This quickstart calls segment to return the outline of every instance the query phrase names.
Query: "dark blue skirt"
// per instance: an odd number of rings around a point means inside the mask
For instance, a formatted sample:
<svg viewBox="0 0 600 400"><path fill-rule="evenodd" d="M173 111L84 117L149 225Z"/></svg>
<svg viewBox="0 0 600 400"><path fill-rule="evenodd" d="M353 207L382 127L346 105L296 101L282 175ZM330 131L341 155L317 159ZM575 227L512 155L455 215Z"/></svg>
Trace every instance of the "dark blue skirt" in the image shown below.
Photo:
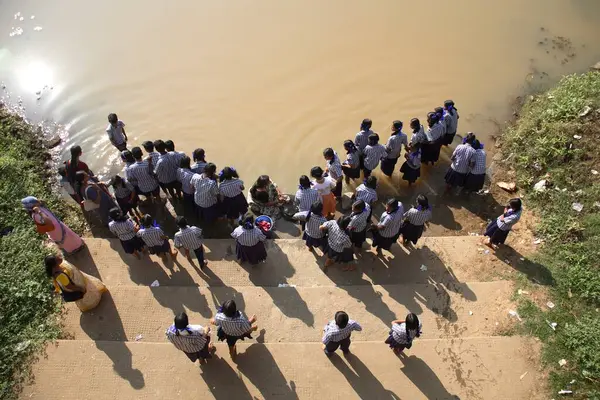
<svg viewBox="0 0 600 400"><path fill-rule="evenodd" d="M386 176L391 177L393 173L396 164L398 160L398 156L397 158L385 158L381 160L381 170Z"/></svg>
<svg viewBox="0 0 600 400"><path fill-rule="evenodd" d="M149 247L149 251L151 255L152 254L170 253L171 248L168 240L164 240L163 244L158 246L153 246Z"/></svg>
<svg viewBox="0 0 600 400"><path fill-rule="evenodd" d="M401 232L404 241L410 241L414 244L417 244L418 239L422 236L423 231L424 227L423 225L418 226L411 223L405 220L401 228Z"/></svg>
<svg viewBox="0 0 600 400"><path fill-rule="evenodd" d="M436 145L437 144L429 142L423 144L421 150L421 159L422 163L427 164L427 163L435 161Z"/></svg>
<svg viewBox="0 0 600 400"><path fill-rule="evenodd" d="M267 259L267 255L266 249L263 242L260 242L253 246L245 246L236 241L236 253L237 259L243 262L248 262L253 265L255 265Z"/></svg>
<svg viewBox="0 0 600 400"><path fill-rule="evenodd" d="M137 207L139 200L137 193L132 201L130 197L122 198L116 198L118 204L124 214L126 214L134 208Z"/></svg>
<svg viewBox="0 0 600 400"><path fill-rule="evenodd" d="M453 133L446 133L443 138L444 140L444 145L449 145L453 143L456 132Z"/></svg>
<svg viewBox="0 0 600 400"><path fill-rule="evenodd" d="M354 230L351 234L351 240L354 246L358 248L362 248L363 243L365 242L366 238L367 229L365 227L365 229L359 232L354 232Z"/></svg>
<svg viewBox="0 0 600 400"><path fill-rule="evenodd" d="M486 174L482 174L468 174L466 177L464 186L467 190L476 192L482 189L484 185L485 181Z"/></svg>
<svg viewBox="0 0 600 400"><path fill-rule="evenodd" d="M380 231L373 231L373 246L387 250L389 250L393 244L397 241L398 237L398 235L391 237L384 237L378 232Z"/></svg>
<svg viewBox="0 0 600 400"><path fill-rule="evenodd" d="M220 217L220 213L219 208L220 210L219 202L209 207L203 207L197 206L198 212L198 216L201 221L208 223L212 223Z"/></svg>
<svg viewBox="0 0 600 400"><path fill-rule="evenodd" d="M444 141L444 136L442 136L442 137L435 141L432 146L432 152L433 160L431 161L437 162L439 159L442 145L443 147Z"/></svg>
<svg viewBox="0 0 600 400"><path fill-rule="evenodd" d="M232 336L225 333L221 327L218 327L217 332L217 337L219 341L226 341L229 347L234 347L236 343L239 339L240 340L244 341L246 337L247 338L252 339L251 333L249 332L241 336Z"/></svg>
<svg viewBox="0 0 600 400"><path fill-rule="evenodd" d="M507 237L510 231L504 231L499 228L495 219L489 223L487 227L484 236L490 237L490 242L494 244L504 244Z"/></svg>
<svg viewBox="0 0 600 400"><path fill-rule="evenodd" d="M227 219L237 219L241 215L247 214L248 208L248 204L245 196L241 193L236 196L232 197L224 197L221 206L222 214L226 215Z"/></svg>
<svg viewBox="0 0 600 400"><path fill-rule="evenodd" d="M121 240L120 241L124 250L126 254L133 254L135 250L136 251L142 251L145 246L145 245L142 239L137 236L133 238L125 241Z"/></svg>
<svg viewBox="0 0 600 400"><path fill-rule="evenodd" d="M416 182L416 181L420 176L420 167L416 169L410 167L406 161L405 161L401 167L399 171L403 173L402 179L412 183Z"/></svg>
<svg viewBox="0 0 600 400"><path fill-rule="evenodd" d="M412 342L408 343L401 343L397 342L393 337L392 332L391 330L388 337L385 341L386 344L388 344L390 348L402 351L406 348L411 348L412 346Z"/></svg>
<svg viewBox="0 0 600 400"><path fill-rule="evenodd" d="M354 259L354 255L353 251L351 247L347 248L343 248L345 249L341 252L338 252L334 250L330 247L328 247L327 252L328 257L336 262L341 263L348 263L353 261Z"/></svg>
<svg viewBox="0 0 600 400"><path fill-rule="evenodd" d="M307 246L312 247L318 247L325 251L326 247L326 239L325 237L321 238L314 238L309 235L305 231L302 238L305 242Z"/></svg>
<svg viewBox="0 0 600 400"><path fill-rule="evenodd" d="M448 168L447 172L445 176L445 180L447 184L453 187L457 186L462 187L464 186L467 174L460 173L456 172L452 167Z"/></svg>
<svg viewBox="0 0 600 400"><path fill-rule="evenodd" d="M342 169L345 176L351 179L357 179L360 177L360 173L361 169L360 166L356 168L352 168L344 166L342 166Z"/></svg>

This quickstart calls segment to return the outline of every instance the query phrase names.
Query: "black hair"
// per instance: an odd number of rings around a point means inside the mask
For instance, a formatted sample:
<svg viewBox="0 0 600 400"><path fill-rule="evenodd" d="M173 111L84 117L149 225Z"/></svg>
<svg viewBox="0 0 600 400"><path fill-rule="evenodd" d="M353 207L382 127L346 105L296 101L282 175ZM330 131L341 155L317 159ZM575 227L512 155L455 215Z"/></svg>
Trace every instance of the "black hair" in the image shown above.
<svg viewBox="0 0 600 400"><path fill-rule="evenodd" d="M365 181L365 186L367 187L375 190L377 186L377 179L374 175L370 175Z"/></svg>
<svg viewBox="0 0 600 400"><path fill-rule="evenodd" d="M416 143L411 143L409 147L411 152L415 152L419 150L421 147L422 146L420 142L414 142Z"/></svg>
<svg viewBox="0 0 600 400"><path fill-rule="evenodd" d="M421 124L419 119L417 118L412 118L410 124L411 129L413 129L414 133L418 132L420 130Z"/></svg>
<svg viewBox="0 0 600 400"><path fill-rule="evenodd" d="M113 221L122 222L127 221L128 217L124 215L120 208L116 207L109 209L109 216Z"/></svg>
<svg viewBox="0 0 600 400"><path fill-rule="evenodd" d="M355 208L359 210L361 212L363 212L366 207L366 203L362 200L356 200L352 205L352 209L354 210Z"/></svg>
<svg viewBox="0 0 600 400"><path fill-rule="evenodd" d="M454 116L455 110L457 110L456 106L455 108L455 103L451 100L446 100L444 103L444 107L450 114Z"/></svg>
<svg viewBox="0 0 600 400"><path fill-rule="evenodd" d="M386 207L388 206L392 207L392 213L397 211L399 208L398 200L395 198L390 198L386 203Z"/></svg>
<svg viewBox="0 0 600 400"><path fill-rule="evenodd" d="M191 169L191 162L190 158L186 155L181 158L179 167L185 169Z"/></svg>
<svg viewBox="0 0 600 400"><path fill-rule="evenodd" d="M152 226L153 226L153 219L151 215L149 214L145 214L141 219L141 221L140 221L144 227L148 228Z"/></svg>
<svg viewBox="0 0 600 400"><path fill-rule="evenodd" d="M143 153L140 147L136 146L131 149L131 152L133 156L136 160L140 159L143 157ZM146 150L148 151L147 148Z"/></svg>
<svg viewBox="0 0 600 400"><path fill-rule="evenodd" d="M398 131L400 131L401 130L403 126L403 122L399 120L394 120L392 124L393 128Z"/></svg>
<svg viewBox="0 0 600 400"><path fill-rule="evenodd" d="M362 122L360 127L361 131L368 131L370 130L372 126L372 122L370 119L366 118L365 117Z"/></svg>
<svg viewBox="0 0 600 400"><path fill-rule="evenodd" d="M354 153L358 150L357 149L353 141L351 140L345 140L344 143L344 147L348 154L349 153Z"/></svg>
<svg viewBox="0 0 600 400"><path fill-rule="evenodd" d="M406 330L418 330L419 326L419 320L416 314L412 313L409 313L406 317L405 322L406 326Z"/></svg>
<svg viewBox="0 0 600 400"><path fill-rule="evenodd" d="M309 178L305 175L301 175L299 179L299 183L301 187L307 189L311 187L311 183Z"/></svg>
<svg viewBox="0 0 600 400"><path fill-rule="evenodd" d="M54 255L49 255L44 258L45 269L46 273L48 277L52 277L53 275L53 269L58 265L58 261L56 256Z"/></svg>
<svg viewBox="0 0 600 400"><path fill-rule="evenodd" d="M122 186L124 185L124 181L123 178L118 175L115 175L108 183L108 185L114 187L112 188L117 188L118 186Z"/></svg>
<svg viewBox="0 0 600 400"><path fill-rule="evenodd" d="M338 327L342 329L346 327L348 323L349 319L349 318L346 312L342 311L338 311L335 315L335 322Z"/></svg>
<svg viewBox="0 0 600 400"><path fill-rule="evenodd" d="M194 162L195 161L201 161L205 162L205 150L201 148L198 148L194 150L192 154Z"/></svg>
<svg viewBox="0 0 600 400"><path fill-rule="evenodd" d="M512 198L514 199L510 199L508 204L510 208L514 210L516 212L520 211L522 207L522 202L520 198Z"/></svg>
<svg viewBox="0 0 600 400"><path fill-rule="evenodd" d="M442 108L444 107L436 107L435 109L434 107L434 112L437 114L443 114L444 109Z"/></svg>
<svg viewBox="0 0 600 400"><path fill-rule="evenodd" d="M223 169L220 176L220 181L222 182L227 180L231 180L239 177L236 170L228 166L224 168Z"/></svg>
<svg viewBox="0 0 600 400"><path fill-rule="evenodd" d="M234 300L226 300L222 305L222 311L224 315L230 318L233 318L237 316L237 306Z"/></svg>
<svg viewBox="0 0 600 400"><path fill-rule="evenodd" d="M257 188L265 188L268 186L270 179L271 178L267 175L260 175L257 179L257 180L254 186Z"/></svg>
<svg viewBox="0 0 600 400"><path fill-rule="evenodd" d="M175 328L178 330L183 330L187 328L189 324L188 316L185 312L181 312L181 313L175 316L174 321ZM179 335L179 332L177 330L176 335Z"/></svg>
<svg viewBox="0 0 600 400"><path fill-rule="evenodd" d="M204 174L207 176L212 176L215 174L217 166L216 168L216 164L208 162L210 163L207 163L204 169Z"/></svg>
<svg viewBox="0 0 600 400"><path fill-rule="evenodd" d="M78 164L79 158L82 153L82 148L78 145L73 145L70 149L71 158L67 168L67 172L68 178L70 182L74 182L76 178L75 175L78 169Z"/></svg>
<svg viewBox="0 0 600 400"><path fill-rule="evenodd" d="M184 216L177 216L176 221L177 226L181 228L184 228L188 226L187 220L186 220Z"/></svg>
<svg viewBox="0 0 600 400"><path fill-rule="evenodd" d="M163 143L165 143L165 147L167 151L173 151L175 150L175 146L173 141L172 140L168 140Z"/></svg>
<svg viewBox="0 0 600 400"><path fill-rule="evenodd" d="M63 165L59 167L57 172L60 176L65 177L67 176L67 170L65 166Z"/></svg>
<svg viewBox="0 0 600 400"><path fill-rule="evenodd" d="M425 195L421 194L419 194L416 200L418 205L422 207L423 209L427 209L429 208L429 204L428 199Z"/></svg>
<svg viewBox="0 0 600 400"><path fill-rule="evenodd" d="M311 206L310 211L307 215L305 222L308 222L313 213L319 216L322 216L323 209L323 205L321 201L315 201Z"/></svg>
<svg viewBox="0 0 600 400"><path fill-rule="evenodd" d="M335 151L331 148L325 148L323 152L323 156L326 158L333 158L335 153L333 152Z"/></svg>
<svg viewBox="0 0 600 400"><path fill-rule="evenodd" d="M481 142L480 144L479 140L475 139L471 144L472 148L475 148L473 149L477 150L481 148Z"/></svg>
<svg viewBox="0 0 600 400"><path fill-rule="evenodd" d="M341 216L337 221L338 227L344 231L346 230L348 226L351 221L351 217L349 216Z"/></svg>
<svg viewBox="0 0 600 400"><path fill-rule="evenodd" d="M374 134L369 135L368 140L368 144L372 146L378 144L379 140L379 135L376 133L372 133Z"/></svg>
<svg viewBox="0 0 600 400"><path fill-rule="evenodd" d="M247 213L247 214L243 216L239 223L244 229L253 229L254 227L254 217L251 213Z"/></svg>
<svg viewBox="0 0 600 400"><path fill-rule="evenodd" d="M142 144L142 145L146 151L147 152L149 153L154 151L154 145L152 141L144 141Z"/></svg>
<svg viewBox="0 0 600 400"><path fill-rule="evenodd" d="M73 185L75 193L76 193L85 198L82 193L83 182L87 174L83 171L77 171L75 174L75 179Z"/></svg>
<svg viewBox="0 0 600 400"><path fill-rule="evenodd" d="M472 144L476 139L476 135L472 132L468 132L467 135L464 140L465 140L465 143L470 144Z"/></svg>
<svg viewBox="0 0 600 400"><path fill-rule="evenodd" d="M437 114L433 112L431 112L427 114L427 121L429 125L429 127L431 127L436 124L439 120L439 118Z"/></svg>
<svg viewBox="0 0 600 400"><path fill-rule="evenodd" d="M156 150L157 151L162 154L162 153L166 152L166 148L165 144L162 140L158 139L153 142L154 146Z"/></svg>
<svg viewBox="0 0 600 400"><path fill-rule="evenodd" d="M314 166L316 167L311 168L310 174L313 178L317 179L321 179L323 175L324 172L322 168L318 166Z"/></svg>
<svg viewBox="0 0 600 400"><path fill-rule="evenodd" d="M108 119L109 123L113 124L118 122L118 118L117 114L113 113L111 113L108 115Z"/></svg>
<svg viewBox="0 0 600 400"><path fill-rule="evenodd" d="M121 157L125 162L134 163L135 161L135 159L131 151L127 150L125 150L121 152Z"/></svg>

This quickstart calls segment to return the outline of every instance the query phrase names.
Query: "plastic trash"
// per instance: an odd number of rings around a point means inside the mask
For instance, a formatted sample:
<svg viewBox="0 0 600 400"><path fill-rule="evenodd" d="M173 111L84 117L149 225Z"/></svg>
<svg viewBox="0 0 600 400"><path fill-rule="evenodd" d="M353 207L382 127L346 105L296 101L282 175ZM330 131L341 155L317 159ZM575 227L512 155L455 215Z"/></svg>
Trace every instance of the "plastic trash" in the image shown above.
<svg viewBox="0 0 600 400"><path fill-rule="evenodd" d="M525 258L524 257L520 257L521 262L522 261L525 261Z"/></svg>
<svg viewBox="0 0 600 400"><path fill-rule="evenodd" d="M523 321L522 320L518 313L516 312L518 311L513 310L509 310L509 315L510 315L517 318L519 321Z"/></svg>
<svg viewBox="0 0 600 400"><path fill-rule="evenodd" d="M520 376L520 380L522 380L528 373L528 371L527 371Z"/></svg>
<svg viewBox="0 0 600 400"><path fill-rule="evenodd" d="M548 320L546 320L546 322L555 332L556 330L556 328L558 324L555 322L551 322Z"/></svg>
<svg viewBox="0 0 600 400"><path fill-rule="evenodd" d="M555 306L556 305L552 302L548 301L546 304L548 308L553 309Z"/></svg>
<svg viewBox="0 0 600 400"><path fill-rule="evenodd" d="M573 394L573 391L569 390L561 390L557 393L560 395Z"/></svg>
<svg viewBox="0 0 600 400"><path fill-rule="evenodd" d="M485 249L484 254L486 254L486 255L490 253L490 250L486 250Z"/></svg>
<svg viewBox="0 0 600 400"><path fill-rule="evenodd" d="M421 271L424 272L428 270L427 266L423 264L422 264L420 268Z"/></svg>
<svg viewBox="0 0 600 400"><path fill-rule="evenodd" d="M523 295L524 294L528 295L529 293L529 292L525 290L519 289L518 292L519 295Z"/></svg>
<svg viewBox="0 0 600 400"><path fill-rule="evenodd" d="M533 243L536 245L540 244L544 241L541 239L535 239Z"/></svg>
<svg viewBox="0 0 600 400"><path fill-rule="evenodd" d="M584 117L588 115L591 111L593 109L589 106L587 106L580 112L579 116L582 117Z"/></svg>
<svg viewBox="0 0 600 400"><path fill-rule="evenodd" d="M542 179L535 184L533 188L535 192L542 192L546 190L547 181L546 179Z"/></svg>
<svg viewBox="0 0 600 400"><path fill-rule="evenodd" d="M150 286L153 287L159 287L160 285L158 280L156 280L152 282Z"/></svg>
<svg viewBox="0 0 600 400"><path fill-rule="evenodd" d="M35 31L41 31L43 28L41 26L37 26L32 29Z"/></svg>
<svg viewBox="0 0 600 400"><path fill-rule="evenodd" d="M573 203L572 204L572 209L578 212L580 212L582 211L584 206L580 203L575 202Z"/></svg>
<svg viewBox="0 0 600 400"><path fill-rule="evenodd" d="M573 135L573 138L579 140L583 137L580 135Z"/></svg>
<svg viewBox="0 0 600 400"><path fill-rule="evenodd" d="M277 285L279 286L277 287L284 288L290 287L295 289L296 285L292 285L285 283L281 283Z"/></svg>
<svg viewBox="0 0 600 400"><path fill-rule="evenodd" d="M473 314L473 312L471 311L469 311L469 315L472 316Z"/></svg>
<svg viewBox="0 0 600 400"><path fill-rule="evenodd" d="M597 175L600 173L596 170L592 169L591 171L592 175Z"/></svg>
<svg viewBox="0 0 600 400"><path fill-rule="evenodd" d="M143 339L143 335L141 334L140 334L135 337L135 341L141 341Z"/></svg>

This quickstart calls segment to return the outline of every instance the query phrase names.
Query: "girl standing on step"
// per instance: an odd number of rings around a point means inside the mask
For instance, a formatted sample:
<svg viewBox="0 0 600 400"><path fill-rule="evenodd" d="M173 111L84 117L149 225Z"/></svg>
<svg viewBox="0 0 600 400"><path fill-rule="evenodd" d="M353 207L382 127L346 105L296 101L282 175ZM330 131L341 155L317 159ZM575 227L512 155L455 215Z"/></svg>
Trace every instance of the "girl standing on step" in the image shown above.
<svg viewBox="0 0 600 400"><path fill-rule="evenodd" d="M477 192L484 188L486 173L486 153L483 148L483 146L478 140L474 140L471 146L475 149L475 153L473 156L470 169L465 180L465 189L469 192Z"/></svg>
<svg viewBox="0 0 600 400"><path fill-rule="evenodd" d="M488 246L496 249L499 244L504 244L507 237L512 228L520 219L522 211L522 203L520 198L512 198L504 209L504 213L495 220L489 223L484 234L488 239L483 243Z"/></svg>
<svg viewBox="0 0 600 400"><path fill-rule="evenodd" d="M406 160L401 167L399 171L403 173L402 179L408 182L409 187L417 181L420 176L421 162L421 143L415 143L410 145L410 151L405 154Z"/></svg>
<svg viewBox="0 0 600 400"><path fill-rule="evenodd" d="M134 255L137 259L141 259L140 253L145 250L144 242L136 235L140 228L118 208L116 207L110 210L110 215L111 221L108 226L110 231L119 238L125 253Z"/></svg>
<svg viewBox="0 0 600 400"><path fill-rule="evenodd" d="M403 237L404 244L407 245L411 242L416 245L418 240L422 235L425 223L431 219L432 215L431 208L425 195L420 194L417 198L417 206L410 209L403 214L404 221L401 228L401 234Z"/></svg>
<svg viewBox="0 0 600 400"><path fill-rule="evenodd" d="M465 139L466 142L457 146L454 151L451 157L451 164L447 171L445 176L446 186L446 194L454 187L463 187L473 159L475 152L471 144L475 139L475 135L470 131Z"/></svg>
<svg viewBox="0 0 600 400"><path fill-rule="evenodd" d="M387 151L384 145L379 144L379 134L374 133L369 136L368 140L368 144L364 150L364 164L363 171L365 178L371 175L372 171L378 166L381 160L387 156Z"/></svg>
<svg viewBox="0 0 600 400"><path fill-rule="evenodd" d="M195 191L192 185L191 181L194 176L194 172L191 171L191 167L190 165L191 161L188 156L184 155L179 162L179 167L177 170L177 179L180 183L183 195L183 202L184 210L185 214L190 216L195 214L195 204L194 199Z"/></svg>
<svg viewBox="0 0 600 400"><path fill-rule="evenodd" d="M446 132L444 138L444 144L447 146L452 143L457 132L458 122L459 117L458 112L453 101L451 100L446 100L444 103L444 120L446 123Z"/></svg>
<svg viewBox="0 0 600 400"><path fill-rule="evenodd" d="M139 198L133 185L118 175L117 175L110 180L109 184L113 189L115 197L119 206L124 214L130 213L132 217L139 219L142 215L140 211L137 208L139 202Z"/></svg>
<svg viewBox="0 0 600 400"><path fill-rule="evenodd" d="M391 177L395 166L399 158L403 148L407 150L408 141L407 139L407 135L402 132L403 123L396 119L392 124L392 133L390 138L389 138L386 146L387 156L381 160L381 170L386 176Z"/></svg>
<svg viewBox="0 0 600 400"><path fill-rule="evenodd" d="M254 315L249 319L238 309L234 300L229 300L224 302L213 319L210 321L212 325L218 326L217 337L219 341L226 341L229 348L230 357L235 358L237 354L236 343L239 340L245 340L245 338L252 338L251 333L259 328L254 324L258 318Z"/></svg>
<svg viewBox="0 0 600 400"><path fill-rule="evenodd" d="M354 180L359 178L361 169L360 164L360 159L359 152L354 143L350 140L346 140L344 143L344 148L346 151L346 160L343 162L342 167L346 183L346 184L350 184L350 179Z"/></svg>
<svg viewBox="0 0 600 400"><path fill-rule="evenodd" d="M151 215L147 214L142 217L141 222L143 226L137 233L137 234L145 243L149 250L150 254L155 254L164 259L168 253L174 260L177 256L177 249L172 250L168 238L159 226L155 224Z"/></svg>
<svg viewBox="0 0 600 400"><path fill-rule="evenodd" d="M239 219L239 217L246 214L248 210L248 205L247 200L243 192L244 190L244 182L240 179L236 170L232 167L225 167L219 174L220 185L219 186L219 190L223 214L229 219L231 224L233 225L236 219Z"/></svg>
<svg viewBox="0 0 600 400"><path fill-rule="evenodd" d="M177 349L181 351L194 363L197 359L200 365L205 364L208 359L212 358L212 355L216 350L214 345L210 343L210 327L204 327L200 325L190 325L187 314L183 312L174 317L174 324L169 327L165 333L167 338Z"/></svg>
<svg viewBox="0 0 600 400"><path fill-rule="evenodd" d="M404 213L402 203L391 197L386 204L386 211L382 214L378 224L373 226L373 246L377 249L377 253L381 254L381 249L390 250L392 244L396 242L400 234L400 228L402 224L402 218Z"/></svg>
<svg viewBox="0 0 600 400"><path fill-rule="evenodd" d="M334 195L336 200L340 200L342 193L343 172L341 163L339 157L335 151L331 148L326 148L323 153L325 159L327 164L325 172L336 182L336 185L332 192Z"/></svg>
<svg viewBox="0 0 600 400"><path fill-rule="evenodd" d="M351 219L349 216L342 216L337 221L331 220L321 225L320 230L327 233L327 247L328 247L326 256L325 269L337 262L345 265L342 270L346 271L353 270L355 266L348 264L353 261L354 257L352 246L352 242L348 233L347 229Z"/></svg>
<svg viewBox="0 0 600 400"><path fill-rule="evenodd" d="M255 226L253 216L248 213L240 223L240 226L235 229L230 235L236 240L236 252L237 258L241 263L248 261L252 266L262 262L266 261L267 255L266 249L264 243L266 237L259 228Z"/></svg>
<svg viewBox="0 0 600 400"><path fill-rule="evenodd" d="M388 344L395 354L400 355L406 348L411 349L413 340L421 335L422 325L415 313L409 313L404 321L400 320L396 320L392 322L391 329L388 337L384 343Z"/></svg>
<svg viewBox="0 0 600 400"><path fill-rule="evenodd" d="M357 200L352 205L352 212L350 216L351 220L348 226L348 230L350 233L350 237L354 247L358 250L362 249L362 246L366 239L367 226L371 213L370 206L362 200Z"/></svg>
<svg viewBox="0 0 600 400"><path fill-rule="evenodd" d="M328 221L322 214L323 210L323 204L319 201L317 201L312 204L311 208L306 217L305 222L305 229L303 234L303 238L309 251L313 251L314 247L320 247L325 253L327 244L324 232L319 228Z"/></svg>
<svg viewBox="0 0 600 400"><path fill-rule="evenodd" d="M323 205L323 215L327 218L331 218L334 216L336 209L336 202L335 197L332 191L336 186L336 181L328 176L323 176L324 172L321 167L316 166L311 169L311 175L314 179L311 186L319 192Z"/></svg>

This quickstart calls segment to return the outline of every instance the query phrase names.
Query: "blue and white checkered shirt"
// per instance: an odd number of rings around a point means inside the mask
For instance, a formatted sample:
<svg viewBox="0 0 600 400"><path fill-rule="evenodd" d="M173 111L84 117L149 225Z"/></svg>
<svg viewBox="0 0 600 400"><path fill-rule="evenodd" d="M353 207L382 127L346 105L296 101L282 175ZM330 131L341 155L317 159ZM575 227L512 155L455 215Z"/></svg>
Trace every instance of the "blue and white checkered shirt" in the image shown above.
<svg viewBox="0 0 600 400"><path fill-rule="evenodd" d="M237 196L243 193L244 183L242 180L235 178L237 179L226 180L220 183L219 187L219 191L221 195L225 197L232 198Z"/></svg>
<svg viewBox="0 0 600 400"><path fill-rule="evenodd" d="M202 161L198 161L194 165L193 164L191 169L194 173L201 174L204 172L204 169L207 163Z"/></svg>
<svg viewBox="0 0 600 400"><path fill-rule="evenodd" d="M398 132L390 136L387 143L386 148L387 154L387 158L392 159L398 158L401 154L402 148L408 145L408 140L406 134L402 132Z"/></svg>
<svg viewBox="0 0 600 400"><path fill-rule="evenodd" d="M305 189L299 189L296 193L294 201L300 211L309 211L313 203L318 202L322 202L321 196L318 191L312 188Z"/></svg>
<svg viewBox="0 0 600 400"><path fill-rule="evenodd" d="M421 226L431 219L432 215L431 209L418 210L418 209L413 207L404 213L403 217L411 224L417 226Z"/></svg>
<svg viewBox="0 0 600 400"><path fill-rule="evenodd" d="M321 225L322 225L328 221L325 217L313 214L311 214L310 219L306 223L305 227L305 231L307 235L313 238L318 239L322 238L324 236L324 232L320 230Z"/></svg>
<svg viewBox="0 0 600 400"><path fill-rule="evenodd" d="M227 317L224 313L220 312L217 313L214 318L216 325L220 327L226 335L230 336L239 337L251 332L252 326L246 316L240 311L238 317L231 318Z"/></svg>
<svg viewBox="0 0 600 400"><path fill-rule="evenodd" d="M357 187L356 192L356 200L362 200L366 203L370 205L371 205L376 201L378 200L378 196L376 191L374 189L366 187L363 183Z"/></svg>
<svg viewBox="0 0 600 400"><path fill-rule="evenodd" d="M158 187L158 183L155 177L151 174L149 165L147 161L138 161L126 169L127 180L131 183L139 187L140 191L146 193L152 192Z"/></svg>
<svg viewBox="0 0 600 400"><path fill-rule="evenodd" d="M177 179L182 185L182 191L187 194L191 195L195 193L191 183L192 179L195 174L191 170L187 169L179 168L177 171Z"/></svg>
<svg viewBox="0 0 600 400"><path fill-rule="evenodd" d="M152 166L152 169L153 171L160 156L160 155L161 154L156 151L151 151L153 152L148 153L146 159L146 160L150 160L149 161Z"/></svg>
<svg viewBox="0 0 600 400"><path fill-rule="evenodd" d="M426 135L429 142L434 142L441 138L445 133L444 132L444 127L438 123L437 123L432 127L428 128L427 132L426 130Z"/></svg>
<svg viewBox="0 0 600 400"><path fill-rule="evenodd" d="M109 222L109 230L122 241L132 240L136 235L135 226L133 222L129 219L125 221L113 221Z"/></svg>
<svg viewBox="0 0 600 400"><path fill-rule="evenodd" d="M347 325L343 328L339 328L335 321L331 320L323 329L324 334L322 339L322 343L326 345L331 342L339 342L350 337L353 330L354 331L362 331L362 327L354 320L349 320Z"/></svg>
<svg viewBox="0 0 600 400"><path fill-rule="evenodd" d="M181 159L187 155L183 152L175 151L169 151L168 154L171 162L176 169L180 168L180 165Z"/></svg>
<svg viewBox="0 0 600 400"><path fill-rule="evenodd" d="M218 185L216 181L207 177L203 174L195 174L190 182L195 189L195 194L194 199L196 204L201 207L206 208L210 207L217 203L218 199L219 190Z"/></svg>
<svg viewBox="0 0 600 400"><path fill-rule="evenodd" d="M377 167L381 159L387 157L387 152L385 147L379 143L374 146L367 145L363 152L365 157L364 162L364 166L366 169L373 170Z"/></svg>
<svg viewBox="0 0 600 400"><path fill-rule="evenodd" d="M343 172L340 160L337 154L337 153L334 152L334 158L331 160L327 160L327 165L329 176L335 180L339 180L338 179L343 177Z"/></svg>
<svg viewBox="0 0 600 400"><path fill-rule="evenodd" d="M148 247L161 246L165 241L164 237L166 236L160 228L156 227L151 227L147 228L142 228L136 233L144 242Z"/></svg>
<svg viewBox="0 0 600 400"><path fill-rule="evenodd" d="M368 136L374 133L372 130L366 131L362 131L362 130L356 134L355 139L355 146L357 147L359 155L363 153L363 151L368 144Z"/></svg>
<svg viewBox="0 0 600 400"><path fill-rule="evenodd" d="M476 175L486 174L486 152L482 149L478 149L473 156L472 161L472 165L470 173Z"/></svg>
<svg viewBox="0 0 600 400"><path fill-rule="evenodd" d="M160 155L156 164L154 168L154 171L160 183L167 184L172 182L177 179L177 169L173 162L173 159L169 153Z"/></svg>
<svg viewBox="0 0 600 400"><path fill-rule="evenodd" d="M416 152L411 152L408 157L407 162L408 167L412 168L413 169L419 169L421 166L421 152L420 150L415 153Z"/></svg>
<svg viewBox="0 0 600 400"><path fill-rule="evenodd" d="M411 144L419 143L423 144L428 142L428 139L426 133L425 133L423 125L421 125L419 131L413 134L411 138Z"/></svg>
<svg viewBox="0 0 600 400"><path fill-rule="evenodd" d="M353 169L358 168L360 163L359 156L359 152L356 152L352 153L347 153L345 163L349 165L349 167Z"/></svg>
<svg viewBox="0 0 600 400"><path fill-rule="evenodd" d="M521 216L521 211L515 212L511 210L504 214L504 221L501 221L499 216L497 219L497 225L499 229L503 231L507 231L511 230L514 225L520 220Z"/></svg>
<svg viewBox="0 0 600 400"><path fill-rule="evenodd" d="M340 228L335 220L324 222L323 226L327 227L328 237L328 244L330 248L339 253L343 252L344 249L352 247L352 243L350 238L347 233Z"/></svg>
<svg viewBox="0 0 600 400"><path fill-rule="evenodd" d="M382 225L385 227L378 232L384 237L389 238L396 236L400 230L402 224L402 220L404 212L403 205L399 202L399 209L395 212L390 214L387 212L383 212L378 225Z"/></svg>
<svg viewBox="0 0 600 400"><path fill-rule="evenodd" d="M470 165L473 157L475 153L475 151L470 144L459 144L455 149L453 153L452 158L451 168L455 171L459 173L465 174L469 172Z"/></svg>
<svg viewBox="0 0 600 400"><path fill-rule="evenodd" d="M457 131L458 120L459 116L457 110L453 110L454 114L454 115L451 114L446 111L444 111L444 119L445 121L449 121L451 122L447 122L447 126L446 133L449 134L455 134Z"/></svg>
<svg viewBox="0 0 600 400"><path fill-rule="evenodd" d="M113 187L113 189L115 197L122 199L125 198L129 198L131 195L135 190L134 186L130 183L128 181L124 180L122 186L117 187Z"/></svg>
<svg viewBox="0 0 600 400"><path fill-rule="evenodd" d="M400 344L410 344L415 337L421 332L422 328L422 324L420 322L419 325L418 330L406 330L406 325L404 322L400 324L396 323L392 324L392 336L395 341Z"/></svg>
<svg viewBox="0 0 600 400"><path fill-rule="evenodd" d="M196 353L202 350L206 345L208 338L203 327L199 325L189 325L185 330L179 330L172 324L165 332L167 338L177 349L186 353Z"/></svg>
<svg viewBox="0 0 600 400"><path fill-rule="evenodd" d="M174 245L178 248L183 247L188 250L192 251L197 249L201 247L203 243L202 238L202 230L195 226L188 226L182 229L175 233L174 238Z"/></svg>
<svg viewBox="0 0 600 400"><path fill-rule="evenodd" d="M266 240L266 236L262 232L262 231L255 226L251 229L245 229L241 226L238 226L230 235L239 243L244 246L250 247L254 246L260 242Z"/></svg>
<svg viewBox="0 0 600 400"><path fill-rule="evenodd" d="M351 221L348 226L348 230L355 232L361 232L366 229L368 221L370 211L370 207L367 203L366 206L362 213L356 215L352 214Z"/></svg>

